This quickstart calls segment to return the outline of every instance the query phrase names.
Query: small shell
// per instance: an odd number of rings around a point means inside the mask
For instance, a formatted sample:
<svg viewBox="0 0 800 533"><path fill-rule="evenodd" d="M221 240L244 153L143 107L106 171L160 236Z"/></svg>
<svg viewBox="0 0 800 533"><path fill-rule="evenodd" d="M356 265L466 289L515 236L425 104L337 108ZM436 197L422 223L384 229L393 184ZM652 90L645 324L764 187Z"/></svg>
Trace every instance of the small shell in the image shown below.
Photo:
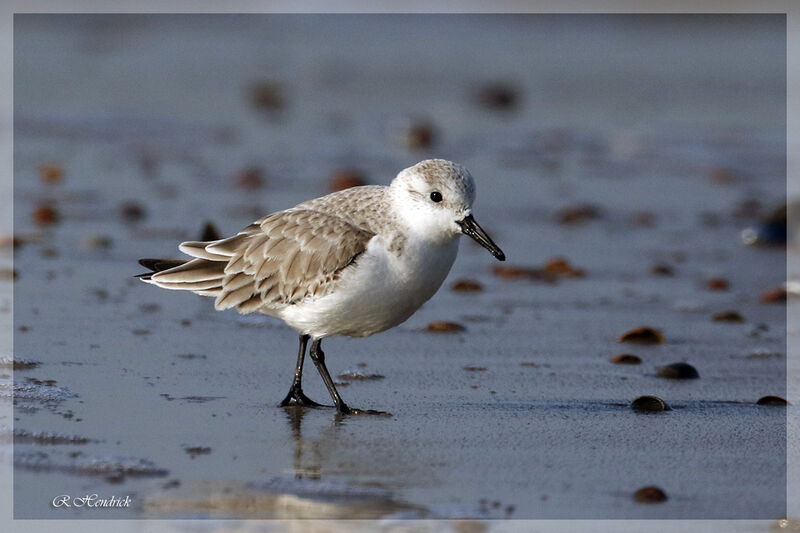
<svg viewBox="0 0 800 533"><path fill-rule="evenodd" d="M768 395L761 398L756 402L757 405L770 406L783 406L790 405L788 401L781 397L772 395Z"/></svg>
<svg viewBox="0 0 800 533"><path fill-rule="evenodd" d="M602 217L601 209L591 204L577 204L570 206L566 206L558 210L555 216L557 223L566 225L571 224L578 224L587 222L591 220L597 219Z"/></svg>
<svg viewBox="0 0 800 533"><path fill-rule="evenodd" d="M631 408L636 411L643 412L661 412L670 410L669 406L661 399L655 396L640 396L632 401Z"/></svg>
<svg viewBox="0 0 800 533"><path fill-rule="evenodd" d="M442 333L453 333L460 332L465 330L464 326L454 322L442 321L435 321L430 323L427 327L427 332Z"/></svg>
<svg viewBox="0 0 800 533"><path fill-rule="evenodd" d="M636 502L643 503L661 503L667 501L668 497L664 491L658 487L652 486L648 486L639 489L633 494L633 498Z"/></svg>
<svg viewBox="0 0 800 533"><path fill-rule="evenodd" d="M64 173L63 167L61 165L54 163L45 163L39 166L39 174L42 181L49 184L54 184L59 182L63 179Z"/></svg>
<svg viewBox="0 0 800 533"><path fill-rule="evenodd" d="M655 276L674 276L674 269L670 265L664 264L655 264L650 269L650 273Z"/></svg>
<svg viewBox="0 0 800 533"><path fill-rule="evenodd" d="M483 290L483 286L478 282L474 280L468 279L461 279L456 281L451 285L451 289L456 292L479 292Z"/></svg>
<svg viewBox="0 0 800 533"><path fill-rule="evenodd" d="M635 365L641 364L642 361L641 358L633 354L620 354L610 358L611 362L616 364Z"/></svg>
<svg viewBox="0 0 800 533"><path fill-rule="evenodd" d="M55 208L49 205L41 205L36 207L33 213L33 218L35 223L40 226L46 226L56 224L59 220L59 213Z"/></svg>
<svg viewBox="0 0 800 533"><path fill-rule="evenodd" d="M788 294L786 289L782 287L767 290L762 293L760 299L760 303L765 304L782 303L786 303Z"/></svg>
<svg viewBox="0 0 800 533"><path fill-rule="evenodd" d="M661 344L665 342L665 339L660 331L651 327L644 326L631 330L622 335L618 340L618 342L625 342L641 344Z"/></svg>
<svg viewBox="0 0 800 533"><path fill-rule="evenodd" d="M713 315L712 319L717 322L738 323L744 322L745 318L738 312L734 310L728 310L717 313Z"/></svg>
<svg viewBox="0 0 800 533"><path fill-rule="evenodd" d="M696 369L692 365L682 362L678 362L659 368L657 374L660 377L670 379L690 379L699 378L699 374Z"/></svg>
<svg viewBox="0 0 800 533"><path fill-rule="evenodd" d="M729 283L727 279L723 278L712 278L706 281L706 286L709 291L727 291L729 288Z"/></svg>

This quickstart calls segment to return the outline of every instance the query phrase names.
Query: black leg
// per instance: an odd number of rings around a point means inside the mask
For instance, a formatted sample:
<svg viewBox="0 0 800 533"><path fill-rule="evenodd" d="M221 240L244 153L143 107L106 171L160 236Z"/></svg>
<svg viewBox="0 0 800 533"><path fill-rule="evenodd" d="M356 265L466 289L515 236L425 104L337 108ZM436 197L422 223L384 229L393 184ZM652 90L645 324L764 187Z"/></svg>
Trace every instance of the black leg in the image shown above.
<svg viewBox="0 0 800 533"><path fill-rule="evenodd" d="M321 405L308 398L303 392L301 387L303 364L309 335L301 335L298 357L293 381L289 392L280 404L280 406L298 405L305 406L316 407Z"/></svg>
<svg viewBox="0 0 800 533"><path fill-rule="evenodd" d="M348 415L351 411L341 398L336 388L325 364L325 355L321 348L321 339L314 339L311 346L310 355L326 386L338 412Z"/></svg>
<svg viewBox="0 0 800 533"><path fill-rule="evenodd" d="M335 404L338 414L367 414L374 415L391 416L390 413L380 411L356 409L347 406L340 396L325 364L325 355L321 348L321 339L313 339L310 351L310 355L322 378Z"/></svg>

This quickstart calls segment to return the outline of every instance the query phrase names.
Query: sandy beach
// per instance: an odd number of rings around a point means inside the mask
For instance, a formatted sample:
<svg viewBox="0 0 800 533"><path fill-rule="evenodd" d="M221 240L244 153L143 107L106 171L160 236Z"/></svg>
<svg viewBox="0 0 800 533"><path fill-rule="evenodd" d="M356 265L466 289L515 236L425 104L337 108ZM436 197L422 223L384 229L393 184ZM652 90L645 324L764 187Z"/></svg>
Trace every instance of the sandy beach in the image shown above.
<svg viewBox="0 0 800 533"><path fill-rule="evenodd" d="M798 303L781 288L800 272L787 272L787 246L764 225L786 202L785 27L776 17L364 16L25 16L18 16L15 28L14 238L4 235L5 284L13 283L14 353L0 354L0 396L14 399L14 420L0 427L0 452L14 467L15 519L374 519L399 531L410 530L418 519L476 520L436 523L440 531L510 531L514 519L778 520L787 516L787 485L800 483L787 469L787 418L797 425L796 406L756 404L761 397L798 398L797 384L787 384L787 333L786 312ZM326 340L329 367L349 405L392 412L392 417L338 417L329 409L277 408L291 381L298 337L277 319L214 311L212 299L149 287L135 279L140 257L179 257L178 242L199 239L207 221L229 236L259 217L352 183L388 184L400 169L432 156L464 163L477 181L476 217L509 256L501 268L485 250L464 238L455 266L439 293L402 326L370 338ZM131 498L129 507L56 507L53 497L93 494ZM303 385L311 399L328 401L325 388L310 364ZM638 396L658 396L669 409L642 413L630 406ZM652 327L651 343L620 342L627 331ZM429 331L437 320L459 325L456 332ZM674 380L675 372L692 372L674 363L689 363L699 377ZM758 245L747 245L748 229L760 232ZM312 530L312 522L298 522L295 531Z"/></svg>

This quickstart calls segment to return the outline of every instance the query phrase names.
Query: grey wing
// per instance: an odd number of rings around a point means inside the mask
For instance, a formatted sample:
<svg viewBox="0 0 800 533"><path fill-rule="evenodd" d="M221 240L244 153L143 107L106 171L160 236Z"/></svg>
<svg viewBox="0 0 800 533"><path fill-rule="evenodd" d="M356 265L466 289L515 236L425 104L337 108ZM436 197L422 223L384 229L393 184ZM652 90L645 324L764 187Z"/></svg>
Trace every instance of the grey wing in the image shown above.
<svg viewBox="0 0 800 533"><path fill-rule="evenodd" d="M216 298L214 307L221 310L236 307L241 314L289 305L309 297L322 296L330 291L343 270L365 251L367 244L375 234L357 227L337 216L310 210L287 210L266 217L249 226L234 237L212 242L188 242L181 244L180 250L197 258L181 266L152 275L152 282L162 286L171 283L184 286L166 286L166 288L184 288Z"/></svg>

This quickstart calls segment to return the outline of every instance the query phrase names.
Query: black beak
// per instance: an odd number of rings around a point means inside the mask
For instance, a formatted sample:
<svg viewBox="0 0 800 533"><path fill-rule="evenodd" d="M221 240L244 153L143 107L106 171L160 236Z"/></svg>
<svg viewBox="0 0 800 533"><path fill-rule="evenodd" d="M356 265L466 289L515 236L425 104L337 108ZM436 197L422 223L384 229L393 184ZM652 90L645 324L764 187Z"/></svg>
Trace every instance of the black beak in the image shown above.
<svg viewBox="0 0 800 533"><path fill-rule="evenodd" d="M501 249L496 245L488 235L478 224L474 219L472 215L468 215L463 220L455 222L462 228L462 233L472 238L491 253L496 258L501 261L505 261L505 256Z"/></svg>

